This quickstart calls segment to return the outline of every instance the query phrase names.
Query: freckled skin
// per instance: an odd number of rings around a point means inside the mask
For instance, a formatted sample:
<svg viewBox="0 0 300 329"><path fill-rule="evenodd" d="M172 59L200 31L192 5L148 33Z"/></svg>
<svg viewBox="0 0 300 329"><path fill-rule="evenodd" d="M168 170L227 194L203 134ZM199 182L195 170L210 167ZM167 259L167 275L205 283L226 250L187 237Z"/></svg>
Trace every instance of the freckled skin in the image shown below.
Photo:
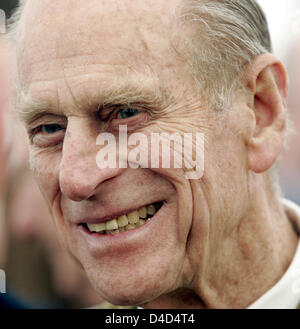
<svg viewBox="0 0 300 329"><path fill-rule="evenodd" d="M266 290L265 277L271 285L280 276L294 246L295 237L285 223L282 236L292 235L292 246L288 244L289 255L269 250L273 236L265 233L272 229L265 212L270 197L264 187L266 183L262 176L258 177L248 172L246 138L244 133L254 122L245 97L236 97L231 109L221 114L205 108L195 89L194 83L186 65L174 50L173 45L181 38L171 8L176 8L177 1L145 1L137 4L130 1L88 1L83 4L73 0L55 1L28 0L19 30L18 59L19 77L22 90L37 102L47 102L54 114L68 118L63 144L55 149L41 148L31 142L31 162L37 179L51 210L59 234L66 247L83 267L92 283L102 297L116 304L133 304L149 307L246 307ZM143 85L155 91L163 88L171 96L157 108L150 110L151 120L139 123L137 130L148 135L151 131L178 132L199 132L205 134L205 172L201 180L185 180L183 169L98 169L95 160L99 148L95 143L98 133L106 129L104 123L95 119L95 110L88 110L88 104L78 107L77 101L99 89L104 93L112 86L131 80L136 83L136 89ZM161 200L166 201L164 218L154 221L120 244L107 243L100 246L88 243L79 232L75 222L88 216L95 217L122 209L132 209ZM267 213L271 218L284 217L284 213L276 206ZM258 203L254 196L259 194L262 201ZM279 270L274 273L274 263ZM38 16L40 24L36 24Z"/></svg>

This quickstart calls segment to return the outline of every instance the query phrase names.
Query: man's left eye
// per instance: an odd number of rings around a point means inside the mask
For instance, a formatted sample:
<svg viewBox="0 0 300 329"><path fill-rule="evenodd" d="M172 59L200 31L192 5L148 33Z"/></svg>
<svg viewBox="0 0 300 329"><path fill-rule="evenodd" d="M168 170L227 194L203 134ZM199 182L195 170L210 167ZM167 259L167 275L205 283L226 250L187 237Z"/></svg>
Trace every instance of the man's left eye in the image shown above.
<svg viewBox="0 0 300 329"><path fill-rule="evenodd" d="M45 125L42 125L41 127L41 131L44 133L49 134L53 134L63 129L61 125L55 124L49 124Z"/></svg>
<svg viewBox="0 0 300 329"><path fill-rule="evenodd" d="M118 119L127 119L140 113L140 111L136 109L131 108L127 108L125 109L120 109L117 116Z"/></svg>

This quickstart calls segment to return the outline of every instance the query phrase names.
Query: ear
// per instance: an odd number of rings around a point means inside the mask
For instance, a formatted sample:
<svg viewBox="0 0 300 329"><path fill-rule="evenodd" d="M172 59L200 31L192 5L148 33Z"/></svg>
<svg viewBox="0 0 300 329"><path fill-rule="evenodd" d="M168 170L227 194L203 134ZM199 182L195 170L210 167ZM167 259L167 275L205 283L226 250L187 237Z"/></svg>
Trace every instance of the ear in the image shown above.
<svg viewBox="0 0 300 329"><path fill-rule="evenodd" d="M247 85L250 91L252 99L251 104L256 119L256 123L250 136L247 141L248 161L248 168L257 173L262 173L269 169L274 163L278 157L283 147L285 137L287 118L287 75L283 65L273 54L264 54L257 57L251 65L247 67L245 76Z"/></svg>

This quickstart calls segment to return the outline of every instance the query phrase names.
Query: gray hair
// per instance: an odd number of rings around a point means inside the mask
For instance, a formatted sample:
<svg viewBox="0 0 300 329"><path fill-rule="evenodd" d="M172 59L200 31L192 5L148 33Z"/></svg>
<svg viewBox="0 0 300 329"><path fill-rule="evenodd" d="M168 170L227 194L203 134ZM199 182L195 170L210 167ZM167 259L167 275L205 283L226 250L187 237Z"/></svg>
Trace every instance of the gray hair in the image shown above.
<svg viewBox="0 0 300 329"><path fill-rule="evenodd" d="M12 41L16 42L16 38L19 22L20 21L23 10L27 1L28 0L18 0L18 5L11 16L8 20L8 30L7 35L8 39L12 40Z"/></svg>
<svg viewBox="0 0 300 329"><path fill-rule="evenodd" d="M189 40L185 40L187 56L192 72L199 86L203 91L203 97L208 99L208 103L212 103L218 109L226 107L230 101L232 94L238 87L242 87L241 83L242 79L241 73L246 65L251 63L256 56L265 53L272 52L272 46L266 18L261 8L258 4L256 0L186 0L183 11L182 19L186 23L193 26L196 31Z"/></svg>
<svg viewBox="0 0 300 329"><path fill-rule="evenodd" d="M238 90L247 91L243 81L243 74L245 66L253 61L259 55L273 52L267 20L263 11L256 0L186 0L182 16L183 23L194 24L196 33L192 34L192 37L185 41L186 47L185 53L200 94L206 102L206 105L211 106L218 110L223 109L230 105L233 94ZM282 197L277 168L279 160L267 171L267 178L274 194L278 198Z"/></svg>

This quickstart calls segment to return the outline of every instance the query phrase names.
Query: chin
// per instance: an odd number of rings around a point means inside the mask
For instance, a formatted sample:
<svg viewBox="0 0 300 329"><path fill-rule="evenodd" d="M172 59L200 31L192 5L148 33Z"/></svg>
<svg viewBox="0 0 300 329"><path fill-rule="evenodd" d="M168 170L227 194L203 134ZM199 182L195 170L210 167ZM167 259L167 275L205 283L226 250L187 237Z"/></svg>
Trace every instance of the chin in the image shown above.
<svg viewBox="0 0 300 329"><path fill-rule="evenodd" d="M136 306L141 305L158 298L164 294L164 290L161 286L154 282L150 284L145 285L139 280L129 283L117 285L111 289L107 289L107 287L103 286L91 279L91 283L95 288L99 295L107 301L115 305L126 306Z"/></svg>
<svg viewBox="0 0 300 329"><path fill-rule="evenodd" d="M115 305L126 306L131 305L136 306L141 305L158 298L162 295L166 294L176 289L178 282L175 282L174 277L175 279L174 273L170 268L174 267L174 264L168 264L172 266L157 266L157 264L149 263L148 264L144 262L132 267L126 265L122 271L122 268L114 269L109 266L100 266L95 269L95 265L84 264L84 269L92 285L102 298Z"/></svg>

